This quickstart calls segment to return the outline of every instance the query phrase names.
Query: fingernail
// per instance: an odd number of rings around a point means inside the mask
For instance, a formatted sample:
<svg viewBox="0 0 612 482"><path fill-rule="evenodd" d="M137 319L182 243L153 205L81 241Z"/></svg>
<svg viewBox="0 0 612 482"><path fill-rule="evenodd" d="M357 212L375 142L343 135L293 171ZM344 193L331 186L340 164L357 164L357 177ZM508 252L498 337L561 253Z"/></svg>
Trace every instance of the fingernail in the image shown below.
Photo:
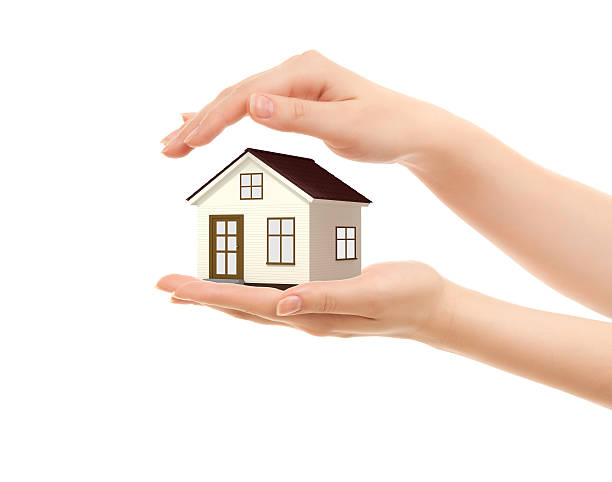
<svg viewBox="0 0 612 482"><path fill-rule="evenodd" d="M266 119L272 117L274 110L274 104L271 99L263 95L253 94L250 99L250 110L255 116L259 118Z"/></svg>
<svg viewBox="0 0 612 482"><path fill-rule="evenodd" d="M278 316L284 316L296 313L302 308L302 302L300 298L296 296L289 296L279 301L276 308L276 312Z"/></svg>

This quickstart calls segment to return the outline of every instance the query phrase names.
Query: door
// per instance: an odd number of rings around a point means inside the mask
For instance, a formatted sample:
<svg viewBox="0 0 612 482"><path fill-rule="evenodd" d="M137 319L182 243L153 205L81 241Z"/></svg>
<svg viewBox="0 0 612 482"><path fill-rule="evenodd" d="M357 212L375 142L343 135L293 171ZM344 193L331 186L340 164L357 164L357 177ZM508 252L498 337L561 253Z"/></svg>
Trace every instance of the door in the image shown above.
<svg viewBox="0 0 612 482"><path fill-rule="evenodd" d="M210 240L209 249L209 279L243 279L243 245L244 241L243 230L243 215L211 215L209 218L209 235Z"/></svg>

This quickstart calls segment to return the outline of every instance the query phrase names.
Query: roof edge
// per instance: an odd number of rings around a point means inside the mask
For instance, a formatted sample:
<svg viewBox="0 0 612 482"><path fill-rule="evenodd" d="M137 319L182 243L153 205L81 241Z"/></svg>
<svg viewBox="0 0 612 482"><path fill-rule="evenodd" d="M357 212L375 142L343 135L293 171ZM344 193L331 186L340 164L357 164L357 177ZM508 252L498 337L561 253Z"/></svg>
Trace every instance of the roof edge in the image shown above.
<svg viewBox="0 0 612 482"><path fill-rule="evenodd" d="M203 190L243 157L247 153L254 157L265 164L274 171L302 191L306 192L301 188L292 180L286 177L286 175L278 171L275 167L259 157L258 154L268 154L292 157L304 161L309 161L346 186L363 198L363 201L352 201L337 199L331 199L323 197L315 197L307 193L312 200L316 199L330 201L349 202L359 204L369 204L373 202L337 177L316 163L315 159L299 156L291 155L248 147L244 151L217 173L185 199L190 202Z"/></svg>
<svg viewBox="0 0 612 482"><path fill-rule="evenodd" d="M238 156L221 170L212 177L205 183L199 188L189 196L186 199L186 201L190 201L192 199L207 186L216 179L224 172L241 158L248 152L250 148L247 148Z"/></svg>

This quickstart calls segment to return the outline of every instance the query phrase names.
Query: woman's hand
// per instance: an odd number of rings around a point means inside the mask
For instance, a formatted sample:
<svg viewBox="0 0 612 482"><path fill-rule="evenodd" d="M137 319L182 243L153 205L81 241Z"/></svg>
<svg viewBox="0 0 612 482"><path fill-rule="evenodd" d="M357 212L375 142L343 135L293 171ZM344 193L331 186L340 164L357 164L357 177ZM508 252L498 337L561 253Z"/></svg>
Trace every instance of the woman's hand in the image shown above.
<svg viewBox="0 0 612 482"><path fill-rule="evenodd" d="M446 280L430 267L417 262L399 262L373 265L365 269L360 276L346 280L310 282L289 289L283 292L275 289L209 282L182 275L168 275L158 282L158 288L172 293L171 302L207 306L238 318L260 323L293 327L317 336L385 336L411 339L478 360L496 367L566 391L612 408L612 324L535 310L500 301L461 287Z"/></svg>
<svg viewBox="0 0 612 482"><path fill-rule="evenodd" d="M354 160L372 162L394 162L417 158L441 150L448 137L442 134L454 130L454 123L460 120L440 108L379 86L332 62L317 52L309 51L291 58L278 66L248 78L224 90L198 113L184 115L185 124L161 141L166 145L162 152L169 157L183 157L194 148L208 144L228 126L235 123L247 114L255 121L273 129L296 132L321 138L335 154Z"/></svg>
<svg viewBox="0 0 612 482"><path fill-rule="evenodd" d="M452 301L449 290L450 284L429 266L414 262L381 263L368 267L357 277L344 280L311 282L296 286L283 292L276 289L210 282L183 275L167 275L158 282L158 288L172 293L172 302L207 306L239 318L261 323L283 325L299 329L314 335L347 337L356 336L385 336L416 339L433 344L444 338L450 316Z"/></svg>

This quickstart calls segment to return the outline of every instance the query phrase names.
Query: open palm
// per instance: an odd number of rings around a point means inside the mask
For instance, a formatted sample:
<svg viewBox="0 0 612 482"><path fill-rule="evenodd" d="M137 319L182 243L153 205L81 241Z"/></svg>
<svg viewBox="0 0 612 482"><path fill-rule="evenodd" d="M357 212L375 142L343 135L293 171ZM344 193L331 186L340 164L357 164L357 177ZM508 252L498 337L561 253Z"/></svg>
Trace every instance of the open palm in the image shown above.
<svg viewBox="0 0 612 482"><path fill-rule="evenodd" d="M408 338L412 338L428 324L428 330L434 325L444 326L446 282L436 271L424 264L415 262L395 262L378 264L367 267L358 277L337 281L320 281L307 283L282 291L273 288L253 287L204 281L188 276L174 274L163 277L158 283L157 287L172 294L172 302L207 306L238 318L266 324L286 325L319 336L337 336L342 337L375 335Z"/></svg>

